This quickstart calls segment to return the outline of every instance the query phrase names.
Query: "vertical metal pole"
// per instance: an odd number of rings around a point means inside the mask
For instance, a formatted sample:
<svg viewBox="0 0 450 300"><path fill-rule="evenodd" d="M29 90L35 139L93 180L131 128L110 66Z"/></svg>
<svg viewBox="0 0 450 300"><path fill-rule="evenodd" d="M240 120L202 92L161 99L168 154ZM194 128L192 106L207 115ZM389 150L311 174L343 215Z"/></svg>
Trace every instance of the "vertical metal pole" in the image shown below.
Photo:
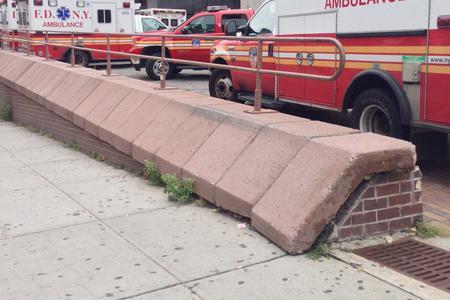
<svg viewBox="0 0 450 300"><path fill-rule="evenodd" d="M1 30L1 40L2 50L5 50L5 41L9 43L9 42L6 38L5 40L4 30Z"/></svg>
<svg viewBox="0 0 450 300"><path fill-rule="evenodd" d="M161 65L160 83L160 87L161 89L165 89L166 87L166 71L165 73L166 65L166 41L165 37L162 37L161 52L161 60L162 66Z"/></svg>
<svg viewBox="0 0 450 300"><path fill-rule="evenodd" d="M261 72L263 61L263 42L261 39L258 43L257 56L257 67L256 86L255 93L254 108L254 112L258 112L257 113L261 112L262 102L262 76Z"/></svg>
<svg viewBox="0 0 450 300"><path fill-rule="evenodd" d="M45 57L48 62L49 59L49 48L48 41L49 43L48 31L46 31L45 36Z"/></svg>
<svg viewBox="0 0 450 300"><path fill-rule="evenodd" d="M27 50L27 55L30 56L31 56L31 37L30 32L31 31L27 30L27 41L28 45Z"/></svg>
<svg viewBox="0 0 450 300"><path fill-rule="evenodd" d="M72 67L76 66L75 65L75 49L73 48L74 46L74 34L72 31L71 36L71 47L72 45L71 51L71 55L70 62Z"/></svg>
<svg viewBox="0 0 450 300"><path fill-rule="evenodd" d="M107 76L111 76L112 72L111 67L111 57L110 50L111 52L110 43L110 35L108 34L106 35L107 45Z"/></svg>
<svg viewBox="0 0 450 300"><path fill-rule="evenodd" d="M14 30L12 30L11 33L11 44L12 52L15 52L15 45L14 34Z"/></svg>

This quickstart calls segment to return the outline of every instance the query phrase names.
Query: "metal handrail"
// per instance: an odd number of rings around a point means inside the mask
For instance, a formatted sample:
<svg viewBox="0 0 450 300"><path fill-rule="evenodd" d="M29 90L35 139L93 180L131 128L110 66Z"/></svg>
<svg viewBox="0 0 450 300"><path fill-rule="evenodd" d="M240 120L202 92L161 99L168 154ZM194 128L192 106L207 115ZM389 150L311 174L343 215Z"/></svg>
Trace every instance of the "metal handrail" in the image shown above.
<svg viewBox="0 0 450 300"><path fill-rule="evenodd" d="M14 31L8 30L6 39L2 33L1 40L3 41L12 42L12 51L15 52L15 42L22 42L27 44L27 53L31 56L31 44L45 45L45 59L49 60L49 46L62 47L71 49L71 66L75 66L75 50L107 54L107 67L106 71L108 76L112 74L111 65L111 55L121 56L129 58L138 58L148 60L161 60L163 68L168 63L172 63L184 65L191 65L209 68L240 71L256 74L256 83L254 107L254 112L258 113L261 112L262 100L262 75L284 76L324 81L332 81L337 79L341 75L345 68L346 58L344 46L337 39L325 37L314 38L310 37L243 37L190 35L168 34L155 33L141 34L105 34L107 42L107 50L103 50L76 46L73 32L54 32L58 34L70 34L71 38L71 44L67 45L49 42L49 31L45 32L44 42L35 41L31 42L31 30L19 30L26 33L27 38L14 37ZM329 76L273 70L263 69L263 54L264 42L303 42L332 44L337 49L336 56L338 63L334 74ZM256 68L241 67L212 63L208 63L188 60L176 59L166 57L166 49L167 39L173 39L171 38L211 40L257 41ZM161 57L148 55L136 54L114 51L109 50L111 45L110 40L111 35L138 37L157 37L161 39ZM160 89L166 89L166 76L165 72L161 72L160 83ZM98 33L86 32L82 34L100 34Z"/></svg>

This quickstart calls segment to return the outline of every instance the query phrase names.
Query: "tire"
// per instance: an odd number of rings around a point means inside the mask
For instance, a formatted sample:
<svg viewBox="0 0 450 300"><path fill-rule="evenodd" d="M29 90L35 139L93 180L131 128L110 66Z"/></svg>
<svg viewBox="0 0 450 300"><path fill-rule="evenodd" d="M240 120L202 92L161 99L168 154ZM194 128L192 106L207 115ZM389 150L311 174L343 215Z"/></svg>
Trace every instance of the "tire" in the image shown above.
<svg viewBox="0 0 450 300"><path fill-rule="evenodd" d="M370 132L401 139L406 138L407 131L401 123L401 115L394 98L388 90L377 88L364 91L358 96L353 107L352 116L352 124L353 128L361 130L363 132Z"/></svg>
<svg viewBox="0 0 450 300"><path fill-rule="evenodd" d="M217 98L233 101L237 101L237 93L233 87L231 73L227 70L215 69L211 74L209 84L209 88L210 96Z"/></svg>
<svg viewBox="0 0 450 300"><path fill-rule="evenodd" d="M151 80L160 80L160 71L162 66L162 62L158 61L148 60L145 65L146 72L148 76ZM173 64L171 63L165 63L168 67L166 75L166 79L170 79L174 74L174 70L175 68ZM161 53L157 52L159 53L153 53L149 55L153 56L160 57Z"/></svg>
<svg viewBox="0 0 450 300"><path fill-rule="evenodd" d="M90 62L90 58L89 54L83 51L75 51L75 65L81 66L84 67L88 67L88 66ZM68 51L66 54L65 61L70 64L71 62L71 51Z"/></svg>

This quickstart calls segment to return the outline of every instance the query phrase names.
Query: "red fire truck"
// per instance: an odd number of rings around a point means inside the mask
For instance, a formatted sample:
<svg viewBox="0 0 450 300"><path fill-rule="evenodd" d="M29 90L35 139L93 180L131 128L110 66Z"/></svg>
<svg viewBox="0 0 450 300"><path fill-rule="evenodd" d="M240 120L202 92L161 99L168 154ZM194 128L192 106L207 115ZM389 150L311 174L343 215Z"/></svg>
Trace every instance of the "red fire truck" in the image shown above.
<svg viewBox="0 0 450 300"><path fill-rule="evenodd" d="M135 15L135 9L139 7L131 0L112 1L108 0L96 0L92 1L78 0L17 0L18 28L22 38L31 40L34 53L39 56L45 56L45 46L37 43L46 41L44 32L49 31L49 42L69 46L72 42L70 31L74 33L74 42L75 46L106 50L106 33L111 34L110 40L111 50L121 52L128 52L132 46L131 36L121 35L147 31L163 30L168 28L163 23L151 16ZM86 51L75 51L75 60L77 64L86 66L92 62L106 60L106 54ZM50 46L49 52L52 59L70 62L70 49L65 47ZM114 55L110 58L117 60L126 60L124 56ZM32 31L30 37L25 31Z"/></svg>
<svg viewBox="0 0 450 300"><path fill-rule="evenodd" d="M346 69L337 80L329 82L264 75L262 83L265 105L272 106L293 103L351 114L353 126L367 132L373 132L398 137L407 137L411 128L427 128L450 133L450 0L382 0L378 1L328 0L275 0L265 2L249 23L237 29L235 24L230 24L225 32L229 35L259 36L326 37L336 38L344 45L346 52ZM325 75L332 75L336 69L337 56L335 46L309 43L265 42L263 53L263 68L267 69ZM253 100L252 93L255 89L255 74L236 71L213 70L210 82L210 92L212 96L227 99ZM254 67L257 42L222 41L215 44L211 58L212 62L235 66Z"/></svg>
<svg viewBox="0 0 450 300"><path fill-rule="evenodd" d="M211 6L204 12L198 13L177 28L172 32L166 34L183 35L189 36L190 34L210 36L224 36L224 27L227 22L232 21L239 25L246 24L255 11L248 9L236 10L232 10L222 6ZM204 62L209 62L210 51L213 45L213 41L199 40L197 39L167 38L166 56L171 58L197 61ZM184 69L200 69L197 67L168 64L163 69L161 61L142 60L138 59L132 59L132 62L138 72L141 68L145 68L150 79L159 81L161 72L164 69L168 78ZM161 38L149 35L145 37L139 36L133 37L133 47L130 52L135 54L139 54L157 56L161 56Z"/></svg>

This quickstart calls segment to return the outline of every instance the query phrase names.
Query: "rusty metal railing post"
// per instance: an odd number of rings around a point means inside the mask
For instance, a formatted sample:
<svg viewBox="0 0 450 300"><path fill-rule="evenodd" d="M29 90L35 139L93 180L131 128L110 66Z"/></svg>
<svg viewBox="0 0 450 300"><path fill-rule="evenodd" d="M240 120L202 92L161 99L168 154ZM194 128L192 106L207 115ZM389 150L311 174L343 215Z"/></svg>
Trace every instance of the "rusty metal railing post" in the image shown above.
<svg viewBox="0 0 450 300"><path fill-rule="evenodd" d="M166 41L165 37L162 37L161 50L161 62L160 81L160 88L162 89L166 89ZM167 71L169 68L169 66L167 66Z"/></svg>
<svg viewBox="0 0 450 300"><path fill-rule="evenodd" d="M48 31L46 31L45 34L45 57L48 62L49 59L49 48L48 41L49 43Z"/></svg>
<svg viewBox="0 0 450 300"><path fill-rule="evenodd" d="M256 84L255 93L254 108L254 112L257 113L261 112L262 102L262 75L261 70L263 66L263 42L261 39L258 43L257 54L257 69Z"/></svg>
<svg viewBox="0 0 450 300"><path fill-rule="evenodd" d="M11 33L11 47L13 54L15 51L15 43L14 34L14 30L12 30Z"/></svg>
<svg viewBox="0 0 450 300"><path fill-rule="evenodd" d="M30 56L31 56L31 37L30 30L27 30L27 55Z"/></svg>
<svg viewBox="0 0 450 300"><path fill-rule="evenodd" d="M106 70L107 72L107 76L111 76L112 72L111 63L111 57L110 50L111 52L110 41L110 34L108 34L106 35L107 47L107 66Z"/></svg>
<svg viewBox="0 0 450 300"><path fill-rule="evenodd" d="M74 34L75 33L71 32L71 55L70 59L71 67L74 67L75 65L75 49L73 48L74 46Z"/></svg>

